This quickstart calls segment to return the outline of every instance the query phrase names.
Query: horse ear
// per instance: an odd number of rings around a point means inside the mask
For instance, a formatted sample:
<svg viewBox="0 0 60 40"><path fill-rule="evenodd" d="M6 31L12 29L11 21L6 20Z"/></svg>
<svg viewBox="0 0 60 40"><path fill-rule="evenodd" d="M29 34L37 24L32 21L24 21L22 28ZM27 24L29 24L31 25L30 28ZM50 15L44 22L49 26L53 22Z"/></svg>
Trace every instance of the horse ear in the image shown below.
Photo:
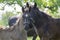
<svg viewBox="0 0 60 40"><path fill-rule="evenodd" d="M26 3L27 7L29 7L29 3L28 2Z"/></svg>
<svg viewBox="0 0 60 40"><path fill-rule="evenodd" d="M24 14L24 7L22 7L22 11Z"/></svg>
<svg viewBox="0 0 60 40"><path fill-rule="evenodd" d="M34 7L37 7L36 1L34 4Z"/></svg>

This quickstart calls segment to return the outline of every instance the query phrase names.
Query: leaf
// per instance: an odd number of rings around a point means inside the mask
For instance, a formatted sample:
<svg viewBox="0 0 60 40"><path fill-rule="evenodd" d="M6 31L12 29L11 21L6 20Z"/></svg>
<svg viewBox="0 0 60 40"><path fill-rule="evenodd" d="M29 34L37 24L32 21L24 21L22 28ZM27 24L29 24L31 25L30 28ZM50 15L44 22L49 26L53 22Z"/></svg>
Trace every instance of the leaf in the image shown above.
<svg viewBox="0 0 60 40"><path fill-rule="evenodd" d="M4 0L0 0L0 2L4 2Z"/></svg>
<svg viewBox="0 0 60 40"><path fill-rule="evenodd" d="M35 0L33 1L37 3L40 8L42 4L42 0Z"/></svg>
<svg viewBox="0 0 60 40"><path fill-rule="evenodd" d="M60 0L57 0L57 5L60 6Z"/></svg>
<svg viewBox="0 0 60 40"><path fill-rule="evenodd" d="M22 1L20 0L16 0L19 5L22 6Z"/></svg>

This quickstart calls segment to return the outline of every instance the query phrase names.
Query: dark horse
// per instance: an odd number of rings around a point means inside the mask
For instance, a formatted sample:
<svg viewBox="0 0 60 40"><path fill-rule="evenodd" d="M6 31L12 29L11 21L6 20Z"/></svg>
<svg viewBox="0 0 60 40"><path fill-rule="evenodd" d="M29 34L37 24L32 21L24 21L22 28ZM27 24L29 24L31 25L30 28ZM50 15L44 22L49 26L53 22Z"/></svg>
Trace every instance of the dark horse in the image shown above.
<svg viewBox="0 0 60 40"><path fill-rule="evenodd" d="M24 22L23 20L25 29L27 31L31 29L33 27L37 29L37 32L40 38L40 40L60 40L60 30L59 32L60 28L60 19L57 19L53 18L45 13L39 10L36 3L34 5L30 5L27 3L25 7L22 7L23 17Z"/></svg>

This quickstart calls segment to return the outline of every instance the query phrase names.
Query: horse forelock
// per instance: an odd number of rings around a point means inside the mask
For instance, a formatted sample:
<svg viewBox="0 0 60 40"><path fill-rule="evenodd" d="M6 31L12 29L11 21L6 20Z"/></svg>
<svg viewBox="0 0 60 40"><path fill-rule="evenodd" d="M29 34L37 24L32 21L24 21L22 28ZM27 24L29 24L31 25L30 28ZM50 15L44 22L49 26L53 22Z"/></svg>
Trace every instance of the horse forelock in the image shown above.
<svg viewBox="0 0 60 40"><path fill-rule="evenodd" d="M29 9L28 7L24 9L25 12L30 10Z"/></svg>

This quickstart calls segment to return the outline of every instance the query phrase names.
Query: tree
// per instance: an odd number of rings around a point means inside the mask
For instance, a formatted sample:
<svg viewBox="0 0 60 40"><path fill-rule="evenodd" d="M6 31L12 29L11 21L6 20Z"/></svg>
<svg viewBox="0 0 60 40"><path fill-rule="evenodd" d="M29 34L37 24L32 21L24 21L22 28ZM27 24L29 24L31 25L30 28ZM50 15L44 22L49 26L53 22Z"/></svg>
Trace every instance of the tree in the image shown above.
<svg viewBox="0 0 60 40"><path fill-rule="evenodd" d="M2 14L2 21L3 25L7 26L8 25L8 21L9 17L13 16L14 14L11 12L7 12L4 14Z"/></svg>
<svg viewBox="0 0 60 40"><path fill-rule="evenodd" d="M25 3L29 1L30 2L36 2L37 3L39 7L43 9L43 8L47 8L51 10L53 14L56 10L56 13L59 5L60 7L60 0L0 0L0 2L6 3L10 5L13 4L17 3L18 4L21 6L24 4L22 3Z"/></svg>

